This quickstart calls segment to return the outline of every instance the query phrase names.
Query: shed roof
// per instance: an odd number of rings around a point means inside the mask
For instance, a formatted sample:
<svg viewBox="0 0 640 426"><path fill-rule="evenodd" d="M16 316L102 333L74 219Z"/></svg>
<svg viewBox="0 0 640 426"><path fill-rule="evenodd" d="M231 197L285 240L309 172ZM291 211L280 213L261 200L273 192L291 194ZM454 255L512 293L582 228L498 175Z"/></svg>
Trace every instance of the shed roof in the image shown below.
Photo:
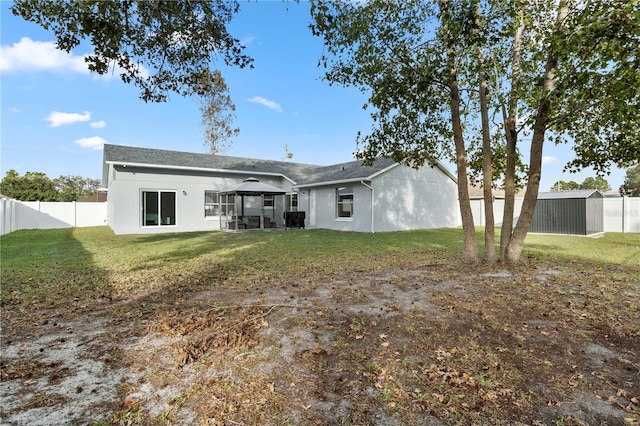
<svg viewBox="0 0 640 426"><path fill-rule="evenodd" d="M545 199L575 199L598 198L604 198L604 194L598 190L571 190L569 191L563 191L541 192L538 195L538 200Z"/></svg>

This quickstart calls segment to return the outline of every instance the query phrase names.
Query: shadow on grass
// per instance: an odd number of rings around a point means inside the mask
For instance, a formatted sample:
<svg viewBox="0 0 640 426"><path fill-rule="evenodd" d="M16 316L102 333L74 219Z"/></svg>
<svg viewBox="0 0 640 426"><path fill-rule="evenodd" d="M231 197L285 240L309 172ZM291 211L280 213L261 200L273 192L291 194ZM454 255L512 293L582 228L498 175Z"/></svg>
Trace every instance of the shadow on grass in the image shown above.
<svg viewBox="0 0 640 426"><path fill-rule="evenodd" d="M92 301L110 293L108 281L108 272L94 263L94 254L84 248L84 244L76 238L72 228L42 231L34 230L19 231L2 237L0 256L2 260L2 305L25 303L41 307L52 307L77 301Z"/></svg>

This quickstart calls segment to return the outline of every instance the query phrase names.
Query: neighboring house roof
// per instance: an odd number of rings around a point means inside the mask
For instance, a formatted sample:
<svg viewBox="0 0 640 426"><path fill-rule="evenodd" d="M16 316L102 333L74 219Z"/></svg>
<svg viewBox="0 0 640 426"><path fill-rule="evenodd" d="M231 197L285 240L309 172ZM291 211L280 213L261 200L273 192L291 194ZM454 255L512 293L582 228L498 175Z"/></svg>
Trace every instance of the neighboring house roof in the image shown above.
<svg viewBox="0 0 640 426"><path fill-rule="evenodd" d="M265 160L206 154L198 154L164 150L104 144L104 161L108 164L125 165L143 167L158 167L171 169L221 171L254 175L280 175L290 180L298 187L306 187L369 180L399 164L390 159L384 158L379 159L371 166L363 166L361 161L354 161L328 166L321 166L281 161ZM443 165L437 162L436 166L440 169L455 182L457 178Z"/></svg>
<svg viewBox="0 0 640 426"><path fill-rule="evenodd" d="M101 191L100 191L96 193L96 194L84 197L77 200L77 202L103 202L107 201L107 192Z"/></svg>
<svg viewBox="0 0 640 426"><path fill-rule="evenodd" d="M578 199L591 198L595 195L596 196L592 198L604 198L604 194L598 190L572 190L568 191L563 191L541 192L538 195L538 200L547 199Z"/></svg>

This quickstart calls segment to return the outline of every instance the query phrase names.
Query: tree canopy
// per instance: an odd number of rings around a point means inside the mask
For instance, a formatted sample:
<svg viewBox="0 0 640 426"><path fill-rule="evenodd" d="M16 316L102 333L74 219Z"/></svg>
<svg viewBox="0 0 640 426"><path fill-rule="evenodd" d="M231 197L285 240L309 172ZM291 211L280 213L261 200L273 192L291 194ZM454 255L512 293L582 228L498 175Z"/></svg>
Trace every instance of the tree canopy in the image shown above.
<svg viewBox="0 0 640 426"><path fill-rule="evenodd" d="M588 177L580 184L574 181L567 182L562 180L556 182L550 189L552 191L562 191L584 189L596 189L605 192L611 190L611 186L605 178L600 176L594 177Z"/></svg>
<svg viewBox="0 0 640 426"><path fill-rule="evenodd" d="M621 188L621 192L628 196L640 197L640 163L634 167L629 168L626 172L625 180Z"/></svg>
<svg viewBox="0 0 640 426"><path fill-rule="evenodd" d="M22 176L14 170L9 170L0 182L0 192L5 196L22 201L75 201L83 197L96 194L100 186L100 180L96 179L85 178L78 176L61 176L55 179L51 180L43 172L27 172Z"/></svg>
<svg viewBox="0 0 640 426"><path fill-rule="evenodd" d="M85 57L89 69L99 74L116 73L126 83L132 83L140 89L140 97L145 101L161 102L166 100L169 93L174 92L184 96L202 92L202 76L210 71L212 61L221 60L228 65L242 67L251 66L252 59L244 53L244 46L228 32L227 26L239 9L239 2L230 0L159 0L153 1L115 0L16 0L10 10L15 14L53 32L59 49L69 52L87 40L93 48L93 52Z"/></svg>
<svg viewBox="0 0 640 426"><path fill-rule="evenodd" d="M200 94L200 99L201 123L204 130L205 140L205 144L209 147L211 154L223 152L228 148L231 142L231 138L239 134L240 129L233 126L235 115L235 106L229 94L229 90L221 74L217 69L211 73L203 76L205 90Z"/></svg>
<svg viewBox="0 0 640 426"><path fill-rule="evenodd" d="M640 42L640 18L637 1L580 2L543 0L535 2L496 0L439 0L431 3L418 0L373 0L366 2L345 2L338 0L313 0L311 32L325 40L325 53L320 60L327 82L358 88L370 96L365 107L372 110L373 126L369 134L358 133L358 156L369 163L379 156L387 156L415 167L442 157L456 158L458 189L465 241L463 257L474 260L475 235L467 188L467 176L473 166L477 171L479 164L491 185L505 185L506 199L501 242L501 259L510 262L518 261L537 201L544 142L572 143L576 157L567 167L574 171L589 166L602 173L612 164L622 167L640 158L640 141L638 134L640 96L637 47ZM514 195L521 147L529 151L524 202L516 227L512 227ZM520 135L527 135L526 145Z"/></svg>

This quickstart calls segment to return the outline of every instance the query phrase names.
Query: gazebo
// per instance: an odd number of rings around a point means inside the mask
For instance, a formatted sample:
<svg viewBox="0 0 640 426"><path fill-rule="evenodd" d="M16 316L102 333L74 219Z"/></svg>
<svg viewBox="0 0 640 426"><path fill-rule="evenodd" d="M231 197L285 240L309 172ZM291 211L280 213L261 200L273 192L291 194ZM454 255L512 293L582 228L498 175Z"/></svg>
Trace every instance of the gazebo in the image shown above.
<svg viewBox="0 0 640 426"><path fill-rule="evenodd" d="M220 191L219 196L221 203L231 204L235 207L228 211L226 218L226 229L262 229L275 227L275 201L274 196L279 195L284 196L286 192L280 188L261 182L256 178L250 177L234 188L228 190ZM259 203L245 203L245 197L259 198ZM272 210L272 218L265 214L266 210ZM270 205L265 206L265 197L266 195ZM265 222L266 217L269 221Z"/></svg>

